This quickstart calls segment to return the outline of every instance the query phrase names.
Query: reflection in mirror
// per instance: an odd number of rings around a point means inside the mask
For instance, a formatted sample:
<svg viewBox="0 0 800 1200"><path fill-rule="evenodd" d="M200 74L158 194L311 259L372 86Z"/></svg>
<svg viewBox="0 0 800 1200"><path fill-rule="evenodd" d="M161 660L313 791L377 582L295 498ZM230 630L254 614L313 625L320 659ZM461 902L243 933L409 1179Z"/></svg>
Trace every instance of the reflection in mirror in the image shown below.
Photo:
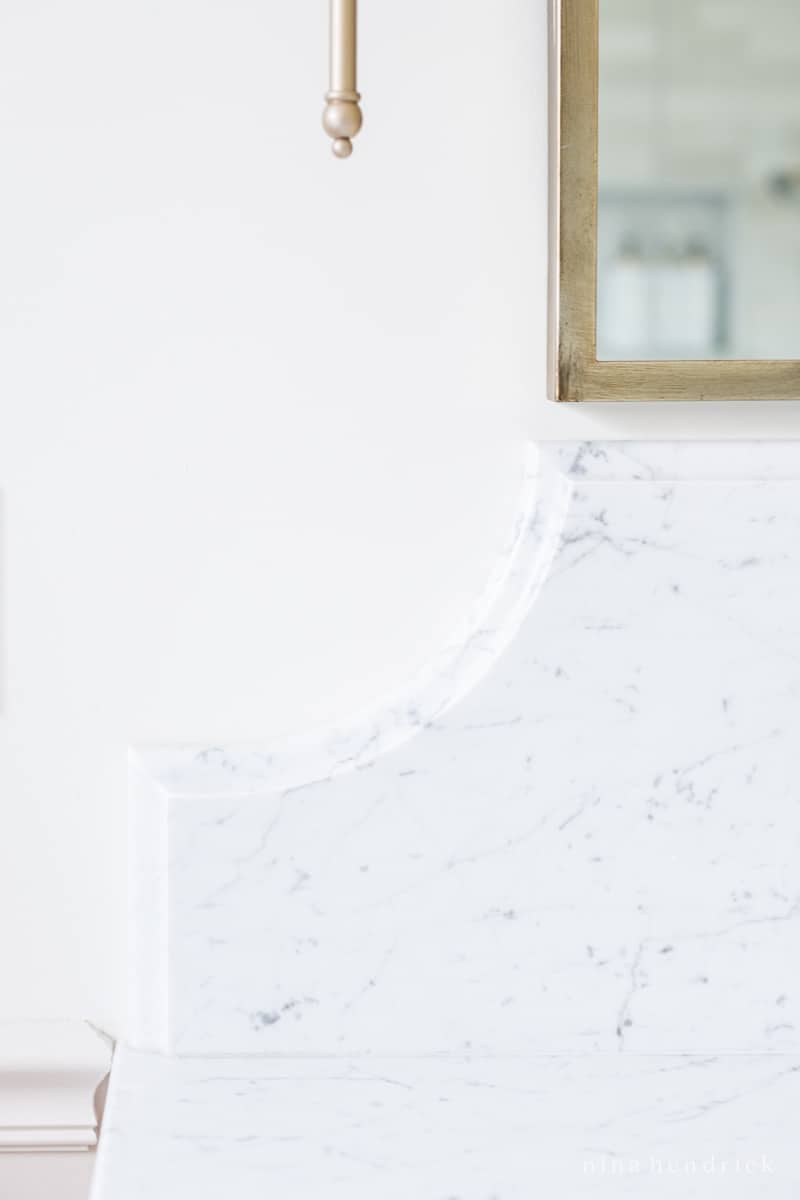
<svg viewBox="0 0 800 1200"><path fill-rule="evenodd" d="M598 356L599 360L800 359L800 0L599 0Z"/></svg>

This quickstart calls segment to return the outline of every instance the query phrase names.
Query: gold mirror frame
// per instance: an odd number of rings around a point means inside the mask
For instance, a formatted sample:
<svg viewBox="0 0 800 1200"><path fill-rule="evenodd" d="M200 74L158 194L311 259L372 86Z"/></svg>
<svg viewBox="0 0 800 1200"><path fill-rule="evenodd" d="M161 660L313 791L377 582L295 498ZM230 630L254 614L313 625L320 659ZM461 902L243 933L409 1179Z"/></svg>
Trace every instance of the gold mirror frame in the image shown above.
<svg viewBox="0 0 800 1200"><path fill-rule="evenodd" d="M559 402L727 400L800 400L800 360L598 361L596 352L598 141L599 0L551 0L551 339L550 388L552 397Z"/></svg>

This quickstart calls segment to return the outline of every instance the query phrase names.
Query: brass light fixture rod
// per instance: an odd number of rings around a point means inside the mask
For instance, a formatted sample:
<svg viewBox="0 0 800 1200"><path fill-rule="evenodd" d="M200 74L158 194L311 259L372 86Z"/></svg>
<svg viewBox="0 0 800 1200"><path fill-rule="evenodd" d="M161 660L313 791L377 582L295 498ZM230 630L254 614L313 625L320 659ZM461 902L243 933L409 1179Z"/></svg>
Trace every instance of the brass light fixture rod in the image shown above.
<svg viewBox="0 0 800 1200"><path fill-rule="evenodd" d="M349 157L352 152L352 140L360 130L362 123L362 113L359 104L361 97L357 90L357 0L330 0L330 89L325 97L326 105L322 120L325 131L333 139L332 149L335 156L342 159Z"/></svg>

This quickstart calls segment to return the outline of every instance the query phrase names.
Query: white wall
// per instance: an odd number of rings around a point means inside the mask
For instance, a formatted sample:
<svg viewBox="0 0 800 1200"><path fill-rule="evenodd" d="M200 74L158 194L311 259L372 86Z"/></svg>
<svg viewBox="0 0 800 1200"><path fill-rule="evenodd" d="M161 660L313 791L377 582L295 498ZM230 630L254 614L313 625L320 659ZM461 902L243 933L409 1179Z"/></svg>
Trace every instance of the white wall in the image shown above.
<svg viewBox="0 0 800 1200"><path fill-rule="evenodd" d="M544 0L364 0L362 41L366 126L350 163L334 162L318 123L326 70L326 0L141 0L135 5L96 0L5 0L0 17L0 483L3 516L0 909L3 913L1 1015L86 1016L117 1033L122 1028L125 748L136 741L274 739L369 704L422 664L480 590L511 521L525 437L790 435L800 428L795 408L553 408L545 399L546 197L546 17Z"/></svg>

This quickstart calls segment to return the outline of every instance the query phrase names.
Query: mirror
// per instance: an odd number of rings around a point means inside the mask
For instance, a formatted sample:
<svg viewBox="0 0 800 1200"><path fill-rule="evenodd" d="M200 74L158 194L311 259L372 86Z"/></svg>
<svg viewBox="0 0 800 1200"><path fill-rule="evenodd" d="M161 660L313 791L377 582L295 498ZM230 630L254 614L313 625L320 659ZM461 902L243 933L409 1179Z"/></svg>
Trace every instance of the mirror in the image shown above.
<svg viewBox="0 0 800 1200"><path fill-rule="evenodd" d="M554 394L560 400L800 399L800 0L562 0L555 5L554 206Z"/></svg>

